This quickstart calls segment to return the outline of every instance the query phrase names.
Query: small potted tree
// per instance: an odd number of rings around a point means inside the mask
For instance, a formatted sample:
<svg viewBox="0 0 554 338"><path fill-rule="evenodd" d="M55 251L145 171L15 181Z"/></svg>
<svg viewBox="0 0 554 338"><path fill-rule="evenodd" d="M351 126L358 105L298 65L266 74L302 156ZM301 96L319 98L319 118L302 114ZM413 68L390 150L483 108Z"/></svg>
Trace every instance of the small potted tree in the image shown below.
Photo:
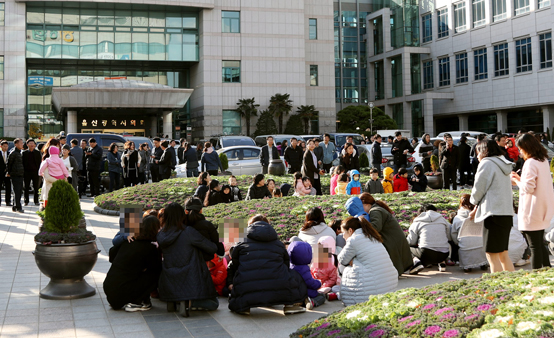
<svg viewBox="0 0 554 338"><path fill-rule="evenodd" d="M427 176L428 184L428 186L433 189L441 189L443 185L442 172L439 171L439 161L437 156L436 155L432 155L430 159L430 163L432 172L428 172L424 174Z"/></svg>
<svg viewBox="0 0 554 338"><path fill-rule="evenodd" d="M40 297L48 299L73 299L89 297L95 294L96 290L83 279L92 269L96 262L99 251L96 244L96 236L89 231L78 227L83 216L80 206L78 194L66 180L58 180L53 184L48 196L48 202L41 218L43 217L43 225L40 233L35 236L36 247L34 253L36 264L43 274L50 278L49 284L40 291Z"/></svg>

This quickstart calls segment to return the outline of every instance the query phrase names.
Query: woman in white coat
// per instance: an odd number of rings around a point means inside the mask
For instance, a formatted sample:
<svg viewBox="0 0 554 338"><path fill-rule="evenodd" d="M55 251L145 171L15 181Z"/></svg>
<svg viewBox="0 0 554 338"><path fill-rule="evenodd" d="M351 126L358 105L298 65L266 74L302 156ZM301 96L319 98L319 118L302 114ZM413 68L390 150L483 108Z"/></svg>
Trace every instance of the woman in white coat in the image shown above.
<svg viewBox="0 0 554 338"><path fill-rule="evenodd" d="M320 238L324 236L330 236L334 239L336 239L336 233L325 223L324 214L320 208L315 207L307 211L305 218L305 222L299 233L298 237L303 241L309 243L312 247L316 246Z"/></svg>
<svg viewBox="0 0 554 338"><path fill-rule="evenodd" d="M369 296L390 292L396 289L398 282L398 273L391 260L384 246L380 235L363 216L358 217L350 217L343 221L341 225L343 235L347 243L337 258L343 269L341 284L341 299L346 307L347 306L367 301Z"/></svg>

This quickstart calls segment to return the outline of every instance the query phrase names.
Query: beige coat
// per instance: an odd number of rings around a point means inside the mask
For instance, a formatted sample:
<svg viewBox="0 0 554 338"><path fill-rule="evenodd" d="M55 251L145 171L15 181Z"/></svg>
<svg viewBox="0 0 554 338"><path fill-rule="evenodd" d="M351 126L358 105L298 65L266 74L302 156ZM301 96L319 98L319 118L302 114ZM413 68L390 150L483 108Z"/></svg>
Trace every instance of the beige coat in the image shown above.
<svg viewBox="0 0 554 338"><path fill-rule="evenodd" d="M543 230L549 227L550 221L554 215L554 193L550 171L549 164L547 160L541 162L532 158L525 161L522 172L520 181L518 184L520 191L518 217L519 231L532 231Z"/></svg>

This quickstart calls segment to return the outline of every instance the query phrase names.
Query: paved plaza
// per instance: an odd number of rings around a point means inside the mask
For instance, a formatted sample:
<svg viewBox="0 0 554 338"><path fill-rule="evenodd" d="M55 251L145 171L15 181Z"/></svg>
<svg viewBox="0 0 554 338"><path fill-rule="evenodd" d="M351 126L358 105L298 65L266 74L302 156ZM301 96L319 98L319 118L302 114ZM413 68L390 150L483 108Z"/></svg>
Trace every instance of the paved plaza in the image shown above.
<svg viewBox="0 0 554 338"><path fill-rule="evenodd" d="M84 299L63 301L39 299L39 291L50 281L37 269L32 252L35 246L33 239L38 230L38 216L34 213L38 207L25 207L25 214L13 213L10 207L0 206L0 338L53 337L117 337L145 337L168 338L191 337L287 337L303 324L343 308L340 301L328 302L312 311L294 315L283 315L282 307L252 309L250 317L229 312L226 298L220 298L220 308L215 312L191 312L191 317L185 318L165 311L165 303L153 299L153 310L142 313L132 313L111 310L101 286L109 268L108 253L113 237L119 229L118 217L101 215L94 212L92 199L86 197L81 203L87 219L87 228L96 234L98 247L101 251L94 269L86 278L87 282L98 290L96 296ZM466 274L457 267L447 267L447 271L440 273L436 268L428 269L416 276L401 277L397 288L418 287L455 279L476 278L481 275L481 270Z"/></svg>

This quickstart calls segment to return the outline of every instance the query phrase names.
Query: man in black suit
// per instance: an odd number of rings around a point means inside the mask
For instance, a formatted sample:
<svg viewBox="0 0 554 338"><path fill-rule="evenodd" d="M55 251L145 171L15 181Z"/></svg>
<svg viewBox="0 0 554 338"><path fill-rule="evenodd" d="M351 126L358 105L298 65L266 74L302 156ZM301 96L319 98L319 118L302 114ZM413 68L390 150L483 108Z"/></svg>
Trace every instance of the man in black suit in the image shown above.
<svg viewBox="0 0 554 338"><path fill-rule="evenodd" d="M301 147L297 145L297 139L293 137L290 140L290 146L286 147L284 155L285 160L288 165L288 173L293 174L300 171L302 166L303 154Z"/></svg>
<svg viewBox="0 0 554 338"><path fill-rule="evenodd" d="M440 167L442 171L443 175L443 189L450 190L450 181L452 181L452 186L453 190L457 190L457 171L459 164L459 152L458 147L453 144L453 140L451 136L448 136L446 140L446 146L442 150L440 154Z"/></svg>
<svg viewBox="0 0 554 338"><path fill-rule="evenodd" d="M14 192L14 204L12 207L12 211L22 213L24 212L21 205L21 197L23 189L24 181L24 170L21 153L23 148L23 140L18 138L14 139L14 148L10 153L8 159L8 164L7 171L10 178L12 184L12 188Z"/></svg>
<svg viewBox="0 0 554 338"><path fill-rule="evenodd" d="M414 150L409 141L405 138L403 138L401 132L397 131L395 134L395 139L392 145L391 155L393 153L394 165L395 173L397 173L400 168L407 168L407 157L408 153L414 153Z"/></svg>
<svg viewBox="0 0 554 338"><path fill-rule="evenodd" d="M86 150L86 164L88 175L88 179L90 183L90 197L98 196L100 194L99 190L99 177L101 169L103 151L94 138L90 138L89 143L90 147Z"/></svg>
<svg viewBox="0 0 554 338"><path fill-rule="evenodd" d="M169 179L171 175L171 166L174 160L173 152L169 148L170 146L168 141L163 141L161 144L161 148L163 152L159 160L156 160L156 163L159 167L159 180Z"/></svg>
<svg viewBox="0 0 554 338"><path fill-rule="evenodd" d="M372 167L378 170L379 172L379 177L382 177L381 168L382 160L382 156L381 145L382 139L381 135L377 134L376 134L374 138L374 141L371 148L371 154L372 164L371 162Z"/></svg>
<svg viewBox="0 0 554 338"><path fill-rule="evenodd" d="M169 143L169 147L168 150L173 153L172 154L171 170L173 170L176 168L177 162L177 156L175 148L176 142L175 140L171 140Z"/></svg>
<svg viewBox="0 0 554 338"><path fill-rule="evenodd" d="M268 136L266 140L267 142L268 143L261 148L260 157L260 162L262 166L263 170L262 174L267 174L268 172L268 167L272 159L280 159L280 157L279 152L277 148L274 144L274 140L272 136Z"/></svg>
<svg viewBox="0 0 554 338"><path fill-rule="evenodd" d="M154 147L152 151L152 156L151 154L152 161L151 166L150 166L152 178L152 182L160 182L159 166L158 162L161 158L163 151L161 147L160 146L160 138L157 137L153 139Z"/></svg>
<svg viewBox="0 0 554 338"><path fill-rule="evenodd" d="M0 205L1 203L1 190L3 185L5 192L5 203L7 206L11 206L11 179L7 176L8 154L8 149L9 145L7 141L2 141L0 144L1 148L0 155Z"/></svg>
<svg viewBox="0 0 554 338"><path fill-rule="evenodd" d="M26 142L28 149L22 152L22 156L24 171L24 204L26 207L29 203L29 193L31 182L33 186L33 193L34 201L35 205L39 205L39 196L38 192L39 188L39 177L38 172L41 162L41 157L40 153L36 148L36 142L32 139L28 139Z"/></svg>

